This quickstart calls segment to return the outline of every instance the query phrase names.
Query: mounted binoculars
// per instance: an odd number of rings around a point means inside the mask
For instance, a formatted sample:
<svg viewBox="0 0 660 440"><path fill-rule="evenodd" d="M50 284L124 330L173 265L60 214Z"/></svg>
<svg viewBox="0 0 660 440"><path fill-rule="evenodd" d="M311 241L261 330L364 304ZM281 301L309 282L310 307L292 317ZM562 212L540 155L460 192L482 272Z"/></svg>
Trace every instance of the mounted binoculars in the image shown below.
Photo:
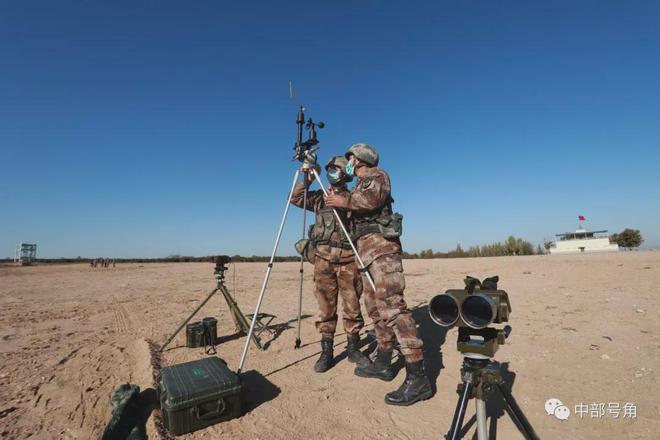
<svg viewBox="0 0 660 440"><path fill-rule="evenodd" d="M438 295L431 299L429 306L429 312L432 320L437 324L444 327L452 327L456 325L460 327L465 327L477 330L483 329L491 325L507 322L511 309L507 292L497 289L498 277L487 278L483 283L472 277L465 277L466 288L461 290L455 289L448 290L443 294Z"/></svg>
<svg viewBox="0 0 660 440"><path fill-rule="evenodd" d="M487 417L486 402L492 390L498 389L503 399L506 410L526 440L540 440L513 396L502 373L500 364L492 360L500 345L504 344L512 329L508 324L501 328L490 327L490 325L508 322L511 309L507 292L496 288L500 277L494 276L481 281L468 275L464 280L465 288L461 290L454 289L433 297L429 303L430 318L437 324L446 328L458 326L457 350L464 356L460 382L457 388L459 397L449 433L444 437L448 440L459 440L471 424L463 425L464 418L468 402L473 398L476 403L476 437L480 440L494 437L492 428L487 430Z"/></svg>
<svg viewBox="0 0 660 440"><path fill-rule="evenodd" d="M448 328L455 326L459 328L457 350L466 355L478 358L490 358L494 356L500 345L504 344L511 331L511 327L507 325L503 329L492 328L491 325L508 322L511 308L507 292L496 287L500 277L494 276L481 281L469 276L464 279L465 289L451 289L442 294L433 297L429 303L429 313L432 320L438 325Z"/></svg>

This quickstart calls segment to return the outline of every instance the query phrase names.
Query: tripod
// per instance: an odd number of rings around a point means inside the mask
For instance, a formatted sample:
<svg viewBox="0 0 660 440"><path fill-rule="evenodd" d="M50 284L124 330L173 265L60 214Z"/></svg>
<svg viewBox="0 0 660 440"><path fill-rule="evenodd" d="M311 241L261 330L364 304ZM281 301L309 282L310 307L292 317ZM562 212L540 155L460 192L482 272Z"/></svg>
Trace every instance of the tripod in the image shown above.
<svg viewBox="0 0 660 440"><path fill-rule="evenodd" d="M229 257L224 256L216 257L216 265L214 270L214 274L217 282L217 287L209 293L207 297L202 302L187 318L158 350L162 352L166 347L182 329L193 317L211 298L215 294L219 291L223 296L229 308L237 332L249 333L248 341L251 340L259 349L263 350L264 348L259 339L253 332L254 323L258 321L258 316L256 313L253 317L251 326L246 318L224 284L226 265L230 260Z"/></svg>
<svg viewBox="0 0 660 440"><path fill-rule="evenodd" d="M500 365L493 361L488 357L480 354L466 353L464 357L463 364L461 371L462 383L458 385L459 398L453 418L450 430L446 438L450 440L459 440L467 405L470 399L474 397L476 404L476 412L477 434L479 440L487 440L488 434L486 424L486 401L494 388L498 389L505 403L505 409L526 440L538 440L539 438L506 385L501 373Z"/></svg>
<svg viewBox="0 0 660 440"><path fill-rule="evenodd" d="M313 173L314 178L319 184L324 195L329 195L324 186L316 169L316 156L313 148L318 142L316 132L316 127L323 128L323 122L316 124L310 118L305 124L304 108L300 107L297 118L298 132L298 139L295 145L296 153L293 159L303 163L302 170ZM294 189L302 171L298 168L295 173L273 248L264 278L253 316L258 316L272 269L274 260L288 213ZM372 289L376 290L374 281L369 273L337 211L333 209L335 217L351 247L361 270L365 275ZM296 348L300 347L300 330L302 299L303 267L303 257L301 256L299 301L297 338L296 343ZM250 342L246 340L242 353L237 371L237 375L242 371ZM307 128L310 132L308 141L302 142L303 126ZM248 334L248 339L253 333L256 319L252 321ZM303 237L304 239L306 213L303 222ZM307 190L305 190L304 203L306 205Z"/></svg>

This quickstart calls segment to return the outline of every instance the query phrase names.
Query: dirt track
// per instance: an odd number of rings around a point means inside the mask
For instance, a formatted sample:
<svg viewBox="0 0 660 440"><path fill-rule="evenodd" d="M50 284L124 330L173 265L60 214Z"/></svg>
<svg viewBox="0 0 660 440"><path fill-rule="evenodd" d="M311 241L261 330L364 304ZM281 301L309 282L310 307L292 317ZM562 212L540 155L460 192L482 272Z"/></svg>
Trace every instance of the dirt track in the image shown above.
<svg viewBox="0 0 660 440"><path fill-rule="evenodd" d="M307 268L303 310L302 349L294 350L295 322L281 332L264 353L251 348L245 368L248 391L247 413L242 417L180 438L302 439L307 438L367 438L438 439L447 432L456 401L455 390L461 359L455 348L456 330L445 333L428 319L425 303L435 294L461 285L466 274L481 277L500 274L500 287L508 291L512 301L512 335L495 359L508 363L514 394L541 438L587 439L656 438L660 428L660 303L660 251L617 254L405 261L408 303L415 311L425 343L427 368L438 391L432 399L404 409L383 404L383 395L402 383L403 370L392 383L357 378L343 355L344 335L338 336L336 351L340 362L326 374L315 374L311 369L318 352L318 337L314 328L315 302L312 293L311 267ZM130 264L111 269L92 269L85 265L21 267L0 267L0 438L97 439L110 415L109 393L121 382L133 382L146 389L153 384L149 341L161 342L214 286L211 264ZM262 310L277 316L273 324L281 325L296 318L298 265L292 263L276 264ZM573 415L565 422L545 414L544 401L556 396L574 412L574 405L612 402L636 404L637 418L616 418L607 413L601 418ZM224 299L217 295L199 314L219 318L219 355L235 368L245 338L235 336ZM235 265L235 290L231 270L227 282L245 313L252 313L266 264L245 264ZM489 402L489 413L495 415L498 439L522 439L496 399ZM201 349L186 349L181 334L163 355L164 365L202 358ZM151 438L160 438L152 417L147 425ZM474 414L471 404L466 420ZM466 438L472 438L473 424Z"/></svg>

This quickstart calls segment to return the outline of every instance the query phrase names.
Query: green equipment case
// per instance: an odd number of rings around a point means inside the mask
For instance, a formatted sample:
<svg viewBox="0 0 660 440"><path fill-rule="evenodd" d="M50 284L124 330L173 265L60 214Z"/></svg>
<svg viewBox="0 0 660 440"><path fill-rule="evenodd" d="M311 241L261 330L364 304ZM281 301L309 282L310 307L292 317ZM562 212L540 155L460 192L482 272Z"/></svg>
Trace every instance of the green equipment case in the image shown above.
<svg viewBox="0 0 660 440"><path fill-rule="evenodd" d="M204 342L205 345L215 345L217 338L217 319L210 317L205 317L202 321L203 330L205 339Z"/></svg>
<svg viewBox="0 0 660 440"><path fill-rule="evenodd" d="M200 360L170 366L162 369L158 380L159 398L164 425L171 434L176 435L192 432L205 427L240 416L242 412L242 384L238 375L229 369L224 361L216 357L208 357Z"/></svg>
<svg viewBox="0 0 660 440"><path fill-rule="evenodd" d="M204 347L204 327L202 321L196 321L186 325L186 347L190 348Z"/></svg>

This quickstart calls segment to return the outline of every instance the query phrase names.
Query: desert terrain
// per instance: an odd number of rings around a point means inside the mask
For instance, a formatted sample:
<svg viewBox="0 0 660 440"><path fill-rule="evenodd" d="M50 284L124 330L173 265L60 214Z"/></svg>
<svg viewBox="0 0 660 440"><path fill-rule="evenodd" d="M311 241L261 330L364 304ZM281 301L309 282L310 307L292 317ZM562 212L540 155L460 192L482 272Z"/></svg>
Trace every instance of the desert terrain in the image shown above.
<svg viewBox="0 0 660 440"><path fill-rule="evenodd" d="M336 366L322 375L311 370L321 348L314 324L315 307L311 266L306 266L301 349L295 350L298 283L298 263L276 263L261 311L275 315L272 325L276 335L262 337L269 345L265 352L251 346L244 370L246 413L241 417L179 438L190 439L215 438L254 439L440 439L448 432L457 398L456 389L462 357L456 350L456 328L446 332L428 319L427 300L449 288L461 288L466 274L481 278L499 274L501 288L508 292L512 302L511 335L495 358L503 364L514 395L541 439L653 439L660 433L660 251L609 254L421 260L405 260L407 302L417 318L425 345L426 366L437 392L431 399L406 408L384 405L383 395L399 386L405 375L402 369L392 383L356 377L344 356L345 336L339 324L335 350ZM5 439L98 439L110 417L110 394L117 385L127 382L138 384L143 390L153 387L153 375L158 367L203 358L203 349L185 349L185 329L159 358L153 352L215 286L211 263L118 264L116 268L93 269L86 265L59 265L0 268L0 438ZM245 338L236 334L224 299L217 294L196 317L215 316L218 320L218 355L236 369ZM252 313L267 264L243 263L230 267L226 283L245 314ZM495 394L488 403L489 420L499 439L522 439ZM548 398L558 398L574 413L563 421L545 413L544 404ZM635 404L636 418L606 412L608 403ZM166 438L158 423L159 413L155 409L146 423L150 439ZM605 414L574 415L575 405L605 403ZM474 405L470 404L466 419L469 425L464 438L474 437Z"/></svg>

